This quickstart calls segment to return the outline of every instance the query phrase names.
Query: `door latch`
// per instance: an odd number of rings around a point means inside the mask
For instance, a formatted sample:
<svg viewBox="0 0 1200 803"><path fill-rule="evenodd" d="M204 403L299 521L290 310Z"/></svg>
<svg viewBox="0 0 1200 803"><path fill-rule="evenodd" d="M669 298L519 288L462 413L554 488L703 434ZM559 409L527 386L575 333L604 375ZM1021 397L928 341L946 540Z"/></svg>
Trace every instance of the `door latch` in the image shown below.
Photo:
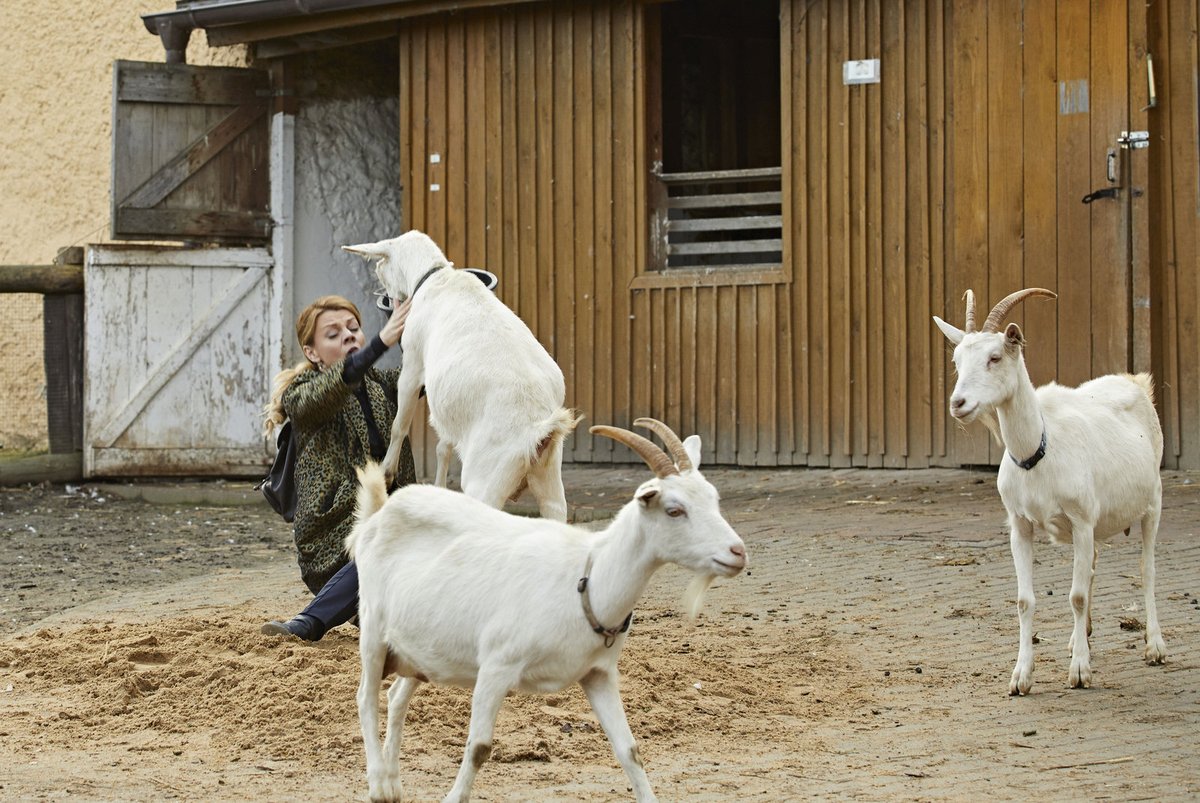
<svg viewBox="0 0 1200 803"><path fill-rule="evenodd" d="M1120 135L1117 139L1117 143L1123 148L1128 149L1141 149L1148 148L1150 144L1150 136L1148 131L1122 131Z"/></svg>
<svg viewBox="0 0 1200 803"><path fill-rule="evenodd" d="M1120 187L1110 187L1096 190L1089 193L1082 198L1082 203L1089 204L1094 201L1107 198L1114 199L1118 197Z"/></svg>

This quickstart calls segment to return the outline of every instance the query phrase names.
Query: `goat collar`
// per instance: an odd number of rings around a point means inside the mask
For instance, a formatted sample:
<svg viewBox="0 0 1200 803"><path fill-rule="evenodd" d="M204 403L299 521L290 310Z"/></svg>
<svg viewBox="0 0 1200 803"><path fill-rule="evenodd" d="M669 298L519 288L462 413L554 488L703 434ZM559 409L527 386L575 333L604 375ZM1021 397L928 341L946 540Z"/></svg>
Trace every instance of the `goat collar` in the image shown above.
<svg viewBox="0 0 1200 803"><path fill-rule="evenodd" d="M632 616L632 610L624 620L620 627L612 628L606 628L598 621L592 609L588 592L589 578L593 563L593 556L589 553L585 566L584 575L577 584L577 590L581 595L581 601L584 613L590 625L595 633L605 637L605 647L612 647L618 634L626 632L630 627Z"/></svg>
<svg viewBox="0 0 1200 803"><path fill-rule="evenodd" d="M443 265L436 265L425 273L418 281L409 297L411 298L415 296L418 291L425 282L428 279L436 272L446 266Z"/></svg>
<svg viewBox="0 0 1200 803"><path fill-rule="evenodd" d="M1043 430L1039 447L1032 456L1023 461L1019 461L1009 452L1010 458L1021 468L1025 470L1030 470L1036 466L1041 460L1045 456L1047 444L1047 437L1045 428L1043 423Z"/></svg>

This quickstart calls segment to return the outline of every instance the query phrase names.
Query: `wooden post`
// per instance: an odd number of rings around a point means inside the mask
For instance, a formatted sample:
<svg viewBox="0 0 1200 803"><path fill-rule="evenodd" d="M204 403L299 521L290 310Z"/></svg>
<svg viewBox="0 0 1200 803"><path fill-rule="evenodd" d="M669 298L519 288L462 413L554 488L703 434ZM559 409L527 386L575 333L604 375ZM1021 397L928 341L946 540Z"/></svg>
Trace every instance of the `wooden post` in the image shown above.
<svg viewBox="0 0 1200 803"><path fill-rule="evenodd" d="M84 308L82 288L82 248L76 253L66 249L60 256L62 261L75 264L57 265L42 271L73 269L78 272L80 285L75 292L57 292L44 295L43 308L44 340L44 359L49 447L51 454L73 453L82 451L83 411L83 342Z"/></svg>

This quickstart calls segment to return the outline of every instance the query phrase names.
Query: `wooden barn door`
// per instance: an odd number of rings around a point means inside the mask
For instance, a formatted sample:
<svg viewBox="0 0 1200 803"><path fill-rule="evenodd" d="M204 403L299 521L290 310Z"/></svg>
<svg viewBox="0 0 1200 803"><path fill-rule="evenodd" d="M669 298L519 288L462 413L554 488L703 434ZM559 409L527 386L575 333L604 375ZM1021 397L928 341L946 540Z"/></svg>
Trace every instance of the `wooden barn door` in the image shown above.
<svg viewBox="0 0 1200 803"><path fill-rule="evenodd" d="M261 414L278 361L272 359L277 298L268 279L275 262L266 245L272 230L270 203L270 77L263 70L120 61L114 64L112 230L114 239L186 241L189 245L91 246L85 262L84 470L87 476L176 475L261 475L271 452L260 432Z"/></svg>
<svg viewBox="0 0 1200 803"><path fill-rule="evenodd" d="M114 62L112 205L113 239L181 239L230 242L263 242L270 236L268 111L271 98L269 74L264 70L123 61Z"/></svg>
<svg viewBox="0 0 1200 803"><path fill-rule="evenodd" d="M1146 126L1144 112L1135 112L1131 92L1136 77L1130 69L1132 5L1144 16L1144 4L1119 0L1059 2L1056 42L1058 71L1056 164L1058 257L1057 280L1058 357L1053 376L1061 383L1074 385L1100 375L1148 367L1148 350L1135 360L1135 348L1148 349L1148 253L1143 245L1145 225ZM1028 225L1036 225L1036 215L1027 210ZM1031 248L1027 259L1041 259ZM1036 182L1039 173L1030 170L1030 180Z"/></svg>
<svg viewBox="0 0 1200 803"><path fill-rule="evenodd" d="M91 246L85 264L85 357L84 471L86 476L251 475L261 472L268 455L261 432L261 410L265 402L269 376L275 367L270 357L268 330L271 256L264 250L247 248L171 249L155 246Z"/></svg>
<svg viewBox="0 0 1200 803"><path fill-rule="evenodd" d="M963 291L973 287L983 309L1020 287L1041 286L1058 292L1058 301L1029 300L1012 314L1028 338L1027 363L1035 385L1053 380L1072 386L1102 374L1150 368L1150 308L1146 208L1147 154L1138 133L1146 130L1145 5L1121 0L1060 0L1056 3L1021 3L1016 0L991 0L987 3L959 2L952 5L948 61L949 105L946 310L961 321ZM950 452L959 463L997 462L1004 454L979 427L963 431L949 425ZM947 373L946 390L953 386L953 373Z"/></svg>

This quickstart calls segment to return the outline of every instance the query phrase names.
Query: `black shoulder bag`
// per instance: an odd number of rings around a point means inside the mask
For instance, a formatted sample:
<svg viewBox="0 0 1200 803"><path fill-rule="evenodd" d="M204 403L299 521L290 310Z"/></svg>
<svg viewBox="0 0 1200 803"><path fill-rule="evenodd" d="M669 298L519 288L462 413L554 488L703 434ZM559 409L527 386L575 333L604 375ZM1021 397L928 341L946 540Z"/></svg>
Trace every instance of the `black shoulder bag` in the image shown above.
<svg viewBox="0 0 1200 803"><path fill-rule="evenodd" d="M296 505L295 468L297 448L292 432L292 425L289 419L280 428L277 438L277 453L268 475L257 486L273 509L283 517L285 521L290 522L294 520Z"/></svg>

